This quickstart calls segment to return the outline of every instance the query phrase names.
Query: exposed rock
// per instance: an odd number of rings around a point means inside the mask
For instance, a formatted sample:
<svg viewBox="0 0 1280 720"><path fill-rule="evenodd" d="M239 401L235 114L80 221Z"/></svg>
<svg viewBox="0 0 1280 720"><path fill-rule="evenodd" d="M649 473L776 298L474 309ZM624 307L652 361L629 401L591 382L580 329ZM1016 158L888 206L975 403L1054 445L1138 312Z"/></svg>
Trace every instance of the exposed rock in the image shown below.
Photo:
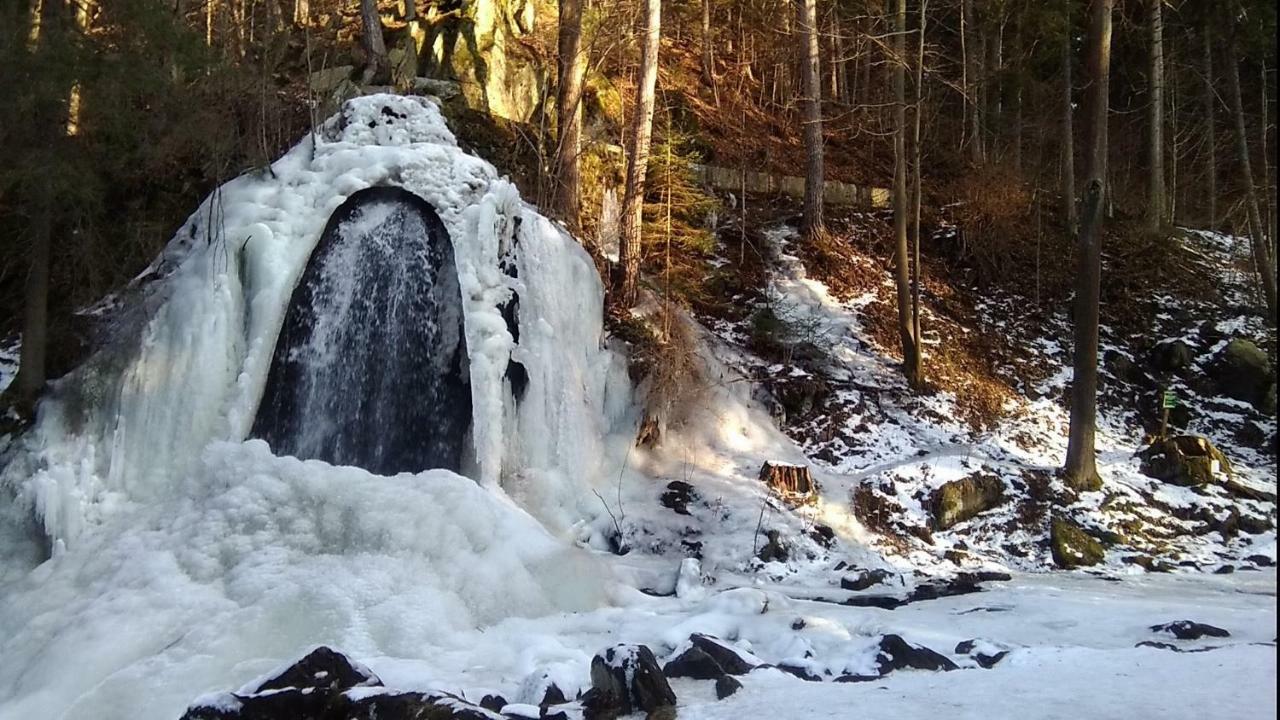
<svg viewBox="0 0 1280 720"><path fill-rule="evenodd" d="M478 704L482 707L493 712L499 712L508 705L507 699L500 695L485 695Z"/></svg>
<svg viewBox="0 0 1280 720"><path fill-rule="evenodd" d="M1265 555L1255 554L1245 558L1245 561L1252 563L1255 565L1263 567L1270 567L1276 565L1273 559Z"/></svg>
<svg viewBox="0 0 1280 720"><path fill-rule="evenodd" d="M1154 625L1149 628L1154 632L1161 632L1170 634L1180 640L1194 640L1206 636L1223 638L1231 636L1227 630L1213 626L1188 620L1182 620L1158 625Z"/></svg>
<svg viewBox="0 0 1280 720"><path fill-rule="evenodd" d="M876 659L877 666L881 677L893 671L906 668L937 671L947 671L959 669L957 665L947 657L928 648L911 644L898 635L890 634L881 638Z"/></svg>
<svg viewBox="0 0 1280 720"><path fill-rule="evenodd" d="M733 675L745 675L758 666L744 657L737 650L727 645L718 639L704 634L692 634L689 639L693 646L713 658L726 673Z"/></svg>
<svg viewBox="0 0 1280 720"><path fill-rule="evenodd" d="M971 657L984 669L992 668L1008 655L1009 650L989 642L975 639L971 639L958 643L954 651L957 654L967 655Z"/></svg>
<svg viewBox="0 0 1280 720"><path fill-rule="evenodd" d="M1232 473L1230 461L1205 437L1182 435L1164 439L1158 439L1140 453L1142 472L1152 478L1180 486L1199 486L1213 482L1217 473L1225 473L1228 477Z"/></svg>
<svg viewBox="0 0 1280 720"><path fill-rule="evenodd" d="M314 688L323 692L340 691L355 687L382 686L381 680L365 667L352 661L344 655L324 645L312 651L295 663L277 674L262 680L250 691L254 694L285 688Z"/></svg>
<svg viewBox="0 0 1280 720"><path fill-rule="evenodd" d="M1104 366L1111 372L1112 376L1125 382L1134 383L1140 378L1141 372L1136 365L1128 356L1113 349L1108 349L1104 354L1103 358Z"/></svg>
<svg viewBox="0 0 1280 720"><path fill-rule="evenodd" d="M758 478L767 484L773 492L790 504L801 504L815 502L817 498L817 487L811 476L808 466L778 463L766 461L762 466Z"/></svg>
<svg viewBox="0 0 1280 720"><path fill-rule="evenodd" d="M757 556L764 562L785 562L789 555L787 548L782 544L779 531L771 529L766 532L766 544L758 551Z"/></svg>
<svg viewBox="0 0 1280 720"><path fill-rule="evenodd" d="M1153 347L1150 354L1150 365L1159 372L1178 372L1190 368L1193 364L1195 357L1195 353L1189 345L1181 340L1173 340L1160 343Z"/></svg>
<svg viewBox="0 0 1280 720"><path fill-rule="evenodd" d="M992 475L977 474L946 483L933 492L931 502L934 530L944 530L973 517L1000 504L1004 497L1004 482L998 477Z"/></svg>
<svg viewBox="0 0 1280 720"><path fill-rule="evenodd" d="M842 578L840 582L841 588L845 590L858 591L865 590L875 585L884 583L888 579L894 575L890 572L882 569L873 569L875 570L862 571L852 575L847 575Z"/></svg>
<svg viewBox="0 0 1280 720"><path fill-rule="evenodd" d="M1095 565L1102 561L1105 553L1101 544L1076 525L1062 518L1054 518L1051 523L1050 537L1052 556L1058 566L1068 569Z"/></svg>
<svg viewBox="0 0 1280 720"><path fill-rule="evenodd" d="M663 667L663 671L666 676L671 678L682 677L705 680L715 680L727 674L715 659L698 647L691 647Z"/></svg>
<svg viewBox="0 0 1280 720"><path fill-rule="evenodd" d="M344 720L503 720L502 716L449 694L437 692L406 692L400 693L386 692L382 693L348 693L337 696L326 712L325 718L340 718ZM278 720L303 720L292 716L280 716Z"/></svg>
<svg viewBox="0 0 1280 720"><path fill-rule="evenodd" d="M1276 407L1276 378L1265 353L1249 340L1237 338L1232 340L1218 353L1209 369L1210 374L1222 392L1235 399L1250 403L1265 414L1274 414Z"/></svg>
<svg viewBox="0 0 1280 720"><path fill-rule="evenodd" d="M698 496L692 485L683 481L676 480L668 484L666 490L661 496L660 501L663 506L673 510L676 514L690 516L688 505L696 500Z"/></svg>
<svg viewBox="0 0 1280 720"><path fill-rule="evenodd" d="M742 683L730 675L724 675L716 679L715 688L716 694L718 699L723 699L732 695L742 688Z"/></svg>
<svg viewBox="0 0 1280 720"><path fill-rule="evenodd" d="M650 713L664 707L673 707L676 703L676 697L651 650L645 645L618 644L594 656L591 666L592 688L582 700L587 719L612 717L638 712Z"/></svg>
<svg viewBox="0 0 1280 720"><path fill-rule="evenodd" d="M820 682L824 679L819 675L812 672L807 668L797 665L789 663L782 663L774 666L776 669L808 682Z"/></svg>
<svg viewBox="0 0 1280 720"><path fill-rule="evenodd" d="M810 530L808 534L811 539L818 545L829 550L835 544L835 531L829 526L821 524L815 524Z"/></svg>

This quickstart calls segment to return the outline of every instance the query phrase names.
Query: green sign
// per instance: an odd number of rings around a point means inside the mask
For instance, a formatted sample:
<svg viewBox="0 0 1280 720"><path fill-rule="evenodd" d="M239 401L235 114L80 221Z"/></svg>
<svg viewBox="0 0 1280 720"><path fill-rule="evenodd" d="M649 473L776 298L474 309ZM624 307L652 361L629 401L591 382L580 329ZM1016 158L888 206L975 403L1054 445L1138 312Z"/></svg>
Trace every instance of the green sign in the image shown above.
<svg viewBox="0 0 1280 720"><path fill-rule="evenodd" d="M1177 399L1175 393L1171 390L1165 390L1162 395L1162 409L1174 409L1177 405Z"/></svg>

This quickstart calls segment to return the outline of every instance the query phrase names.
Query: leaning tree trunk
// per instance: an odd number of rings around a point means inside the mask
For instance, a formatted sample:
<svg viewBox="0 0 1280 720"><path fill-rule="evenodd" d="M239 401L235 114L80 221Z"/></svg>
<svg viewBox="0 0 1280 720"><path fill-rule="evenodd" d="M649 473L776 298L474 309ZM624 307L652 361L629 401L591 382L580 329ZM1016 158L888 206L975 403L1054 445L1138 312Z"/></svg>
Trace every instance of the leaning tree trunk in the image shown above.
<svg viewBox="0 0 1280 720"><path fill-rule="evenodd" d="M1275 268L1271 261L1264 225L1261 216L1253 176L1250 158L1246 124L1239 80L1237 41L1235 28L1228 46L1228 66L1226 70L1229 99L1234 120L1236 141L1241 177L1245 194L1245 202L1253 257L1260 277L1270 323L1275 328L1277 315Z"/></svg>
<svg viewBox="0 0 1280 720"><path fill-rule="evenodd" d="M1207 156L1206 163L1206 191L1208 206L1207 229L1214 230L1217 226L1217 171L1215 114L1217 102L1213 82L1212 44L1211 25L1206 22L1203 32L1203 96L1202 100L1206 133L1205 139Z"/></svg>
<svg viewBox="0 0 1280 720"><path fill-rule="evenodd" d="M1072 63L1071 44L1072 32L1070 9L1073 0L1063 0L1063 9L1064 31L1061 50L1062 86L1061 190L1064 206L1064 213L1069 233L1075 234L1078 220L1075 187L1075 167L1072 95Z"/></svg>
<svg viewBox="0 0 1280 720"><path fill-rule="evenodd" d="M821 85L819 61L820 48L817 23L816 0L799 0L800 22L804 45L803 81L804 89L804 137L806 157L806 174L802 221L802 232L805 239L811 241L817 238L825 231L823 200L824 166L821 108Z"/></svg>
<svg viewBox="0 0 1280 720"><path fill-rule="evenodd" d="M580 163L582 120L581 99L586 60L581 45L582 17L582 0L559 0L557 121L558 133L555 157L556 189L553 205L574 235L581 236L581 178Z"/></svg>
<svg viewBox="0 0 1280 720"><path fill-rule="evenodd" d="M361 40L367 63L362 74L362 84L385 84L390 78L390 68L383 33L383 28L377 5L377 0L361 0L361 14L363 26Z"/></svg>
<svg viewBox="0 0 1280 720"><path fill-rule="evenodd" d="M1074 322L1074 348L1069 440L1063 480L1076 490L1095 490L1101 488L1101 480L1097 472L1095 453L1097 376L1097 351L1099 334L1101 233L1106 170L1110 55L1113 0L1093 0L1088 59L1088 137L1086 152L1088 185L1086 189L1078 241L1078 259Z"/></svg>
<svg viewBox="0 0 1280 720"><path fill-rule="evenodd" d="M1166 209L1164 155L1164 72L1162 0L1148 0L1148 21L1150 34L1149 63L1150 92L1148 113L1149 135L1148 153L1149 189L1147 216L1148 228L1154 232L1159 230L1166 221Z"/></svg>
<svg viewBox="0 0 1280 720"><path fill-rule="evenodd" d="M647 0L647 7L645 31L630 140L622 216L622 235L620 259L622 273L619 301L629 308L636 300L640 265L643 198L654 110L661 22L661 0Z"/></svg>
<svg viewBox="0 0 1280 720"><path fill-rule="evenodd" d="M897 295L899 331L902 349L904 374L912 388L919 388L920 366L917 339L913 331L908 232L909 203L907 186L906 115L905 79L907 16L906 0L896 0L891 79L894 97L893 112L893 140L894 162L893 203L895 242L895 280Z"/></svg>

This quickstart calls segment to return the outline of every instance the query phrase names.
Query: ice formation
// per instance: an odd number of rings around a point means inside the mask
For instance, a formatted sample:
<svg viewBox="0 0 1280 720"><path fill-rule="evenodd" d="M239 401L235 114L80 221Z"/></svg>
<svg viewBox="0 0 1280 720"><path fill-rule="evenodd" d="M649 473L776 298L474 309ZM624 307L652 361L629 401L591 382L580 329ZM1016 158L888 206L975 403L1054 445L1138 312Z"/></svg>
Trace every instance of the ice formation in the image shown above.
<svg viewBox="0 0 1280 720"><path fill-rule="evenodd" d="M247 664L277 662L309 643L335 643L358 655L398 654L410 658L451 628L471 628L500 618L586 608L602 603L609 586L588 555L558 538L595 500L590 489L609 458L610 437L631 427L631 391L623 359L602 345L602 289L590 258L573 239L537 213L491 165L460 150L437 108L424 98L377 95L356 99L272 166L223 185L197 209L154 265L133 284L113 342L55 387L0 479L0 652L0 717L115 717L103 708L125 708L123 717L168 717L200 688L217 688L245 675ZM330 216L355 194L381 185L402 188L435 209L453 245L465 330L471 409L464 477L441 469L390 477L316 461L275 456L261 440L249 440L291 298ZM513 361L523 369L519 401L511 389ZM47 537L52 557L45 562L31 536ZM126 710L141 699L148 711Z"/></svg>

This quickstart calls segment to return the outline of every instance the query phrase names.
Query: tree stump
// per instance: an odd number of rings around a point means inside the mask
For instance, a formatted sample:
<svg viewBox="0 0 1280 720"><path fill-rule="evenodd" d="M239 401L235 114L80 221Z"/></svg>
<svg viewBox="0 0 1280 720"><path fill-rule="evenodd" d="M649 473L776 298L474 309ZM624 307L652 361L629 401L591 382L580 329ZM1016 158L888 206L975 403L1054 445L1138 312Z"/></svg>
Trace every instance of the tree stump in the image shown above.
<svg viewBox="0 0 1280 720"><path fill-rule="evenodd" d="M769 488L788 504L794 505L815 503L817 499L817 486L810 473L808 466L770 462L766 461L762 466L759 477Z"/></svg>

